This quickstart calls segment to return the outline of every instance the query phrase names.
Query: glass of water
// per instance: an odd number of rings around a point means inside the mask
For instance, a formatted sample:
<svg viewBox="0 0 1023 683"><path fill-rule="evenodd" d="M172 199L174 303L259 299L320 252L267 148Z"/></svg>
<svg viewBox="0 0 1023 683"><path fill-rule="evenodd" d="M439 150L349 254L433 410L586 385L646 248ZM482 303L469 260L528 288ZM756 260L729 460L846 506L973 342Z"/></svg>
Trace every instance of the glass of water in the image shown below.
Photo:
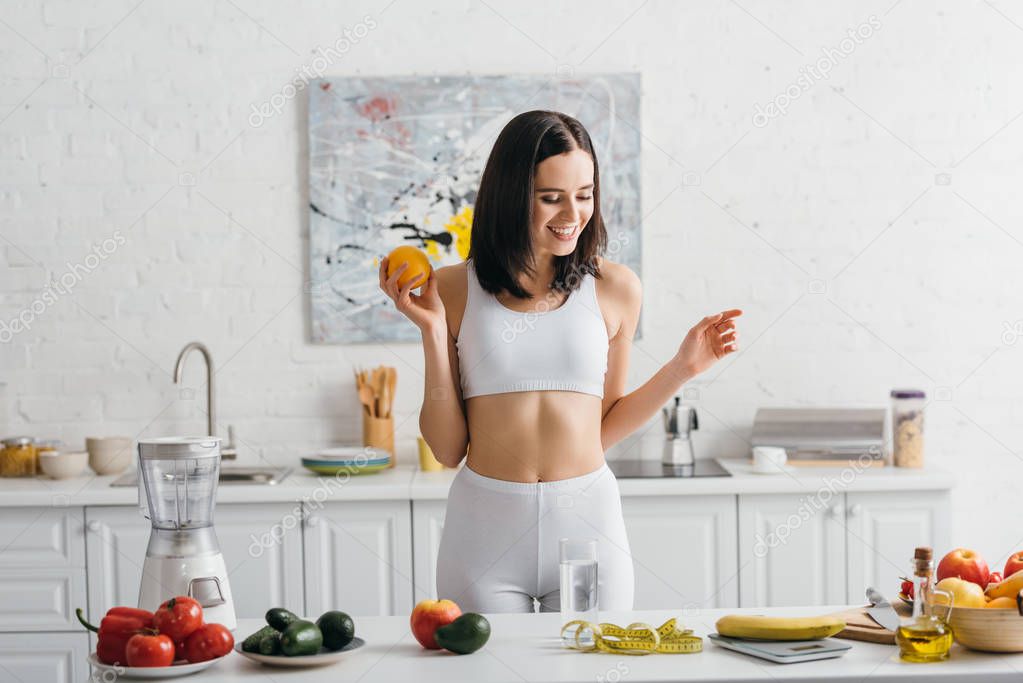
<svg viewBox="0 0 1023 683"><path fill-rule="evenodd" d="M597 540L592 538L561 538L560 543L560 604L562 625L576 620L580 620L597 624L598 618ZM567 644L575 644L575 630L563 634ZM592 635L580 634L580 644L587 644L592 641Z"/></svg>

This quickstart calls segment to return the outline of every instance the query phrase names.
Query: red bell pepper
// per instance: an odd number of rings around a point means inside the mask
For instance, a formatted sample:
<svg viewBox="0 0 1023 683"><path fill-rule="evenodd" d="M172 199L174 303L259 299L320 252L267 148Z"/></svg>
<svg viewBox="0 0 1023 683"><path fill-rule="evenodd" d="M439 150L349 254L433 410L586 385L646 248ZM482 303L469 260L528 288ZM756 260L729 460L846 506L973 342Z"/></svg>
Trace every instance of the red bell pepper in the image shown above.
<svg viewBox="0 0 1023 683"><path fill-rule="evenodd" d="M98 629L86 620L81 609L76 609L76 615L84 627L98 634L96 652L98 659L105 664L116 664L127 665L126 648L129 639L141 631L153 628L153 613L140 609L128 607L114 607L109 610L103 618Z"/></svg>

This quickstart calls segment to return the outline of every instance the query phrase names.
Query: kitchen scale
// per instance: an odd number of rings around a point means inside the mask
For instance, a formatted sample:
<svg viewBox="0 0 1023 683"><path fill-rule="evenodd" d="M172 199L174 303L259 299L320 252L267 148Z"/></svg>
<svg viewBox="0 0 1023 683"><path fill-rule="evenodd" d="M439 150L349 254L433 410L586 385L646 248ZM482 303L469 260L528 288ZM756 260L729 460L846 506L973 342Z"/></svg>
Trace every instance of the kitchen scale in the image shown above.
<svg viewBox="0 0 1023 683"><path fill-rule="evenodd" d="M707 636L714 643L724 648L777 663L788 664L840 657L851 649L851 645L829 638L804 641L772 641L732 638L713 633Z"/></svg>
<svg viewBox="0 0 1023 683"><path fill-rule="evenodd" d="M732 475L715 459L694 459L691 464L670 464L654 459L613 459L606 462L616 478L685 478L728 477Z"/></svg>

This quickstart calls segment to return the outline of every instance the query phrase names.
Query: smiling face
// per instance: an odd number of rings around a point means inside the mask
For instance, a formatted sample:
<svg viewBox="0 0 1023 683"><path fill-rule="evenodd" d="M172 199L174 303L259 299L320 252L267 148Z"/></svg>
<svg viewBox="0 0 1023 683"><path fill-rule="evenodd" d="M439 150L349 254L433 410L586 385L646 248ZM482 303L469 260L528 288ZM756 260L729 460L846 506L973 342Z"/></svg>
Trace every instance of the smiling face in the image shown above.
<svg viewBox="0 0 1023 683"><path fill-rule="evenodd" d="M549 157L538 164L535 171L531 229L532 249L535 258L540 259L546 256L566 256L575 250L580 234L584 230L594 211L594 164L589 154L579 149Z"/></svg>

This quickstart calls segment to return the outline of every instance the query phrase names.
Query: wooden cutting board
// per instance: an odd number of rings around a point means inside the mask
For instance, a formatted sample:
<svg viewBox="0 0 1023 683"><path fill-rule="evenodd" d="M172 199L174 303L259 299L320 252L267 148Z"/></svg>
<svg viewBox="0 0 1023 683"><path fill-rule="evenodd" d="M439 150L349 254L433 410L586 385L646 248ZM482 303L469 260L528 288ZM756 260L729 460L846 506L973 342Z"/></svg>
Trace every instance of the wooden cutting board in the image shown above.
<svg viewBox="0 0 1023 683"><path fill-rule="evenodd" d="M865 611L866 607L860 607L833 614L833 616L843 619L846 623L846 628L833 637L844 639L882 644L895 645L895 633L880 626ZM910 613L905 605L897 604L893 606L900 616L906 616Z"/></svg>

